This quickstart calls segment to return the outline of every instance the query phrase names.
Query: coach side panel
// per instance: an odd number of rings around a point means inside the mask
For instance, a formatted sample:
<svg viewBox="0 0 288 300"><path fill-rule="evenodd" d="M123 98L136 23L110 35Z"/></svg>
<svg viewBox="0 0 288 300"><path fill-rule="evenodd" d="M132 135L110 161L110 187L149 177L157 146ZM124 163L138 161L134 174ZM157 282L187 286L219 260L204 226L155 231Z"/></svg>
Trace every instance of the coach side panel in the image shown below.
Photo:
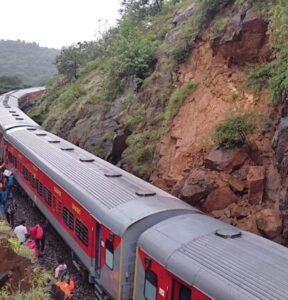
<svg viewBox="0 0 288 300"><path fill-rule="evenodd" d="M27 158L9 143L5 140L5 161L14 174L17 180L46 217L48 218L51 223L77 255L93 276L95 271L96 249L96 239L97 223L86 210L65 191L53 181Z"/></svg>
<svg viewBox="0 0 288 300"><path fill-rule="evenodd" d="M206 293L200 291L194 287L190 286L185 282L175 276L165 269L165 267L160 264L155 260L148 255L141 249L137 247L137 253L136 260L134 284L133 300L209 300L213 299L204 294Z"/></svg>

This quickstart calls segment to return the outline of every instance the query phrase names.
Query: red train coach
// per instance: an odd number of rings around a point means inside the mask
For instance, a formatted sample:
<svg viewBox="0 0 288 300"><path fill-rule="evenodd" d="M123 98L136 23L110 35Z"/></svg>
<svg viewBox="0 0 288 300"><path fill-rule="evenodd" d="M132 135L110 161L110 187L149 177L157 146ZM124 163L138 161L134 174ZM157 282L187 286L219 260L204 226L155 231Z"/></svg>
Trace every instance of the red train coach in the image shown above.
<svg viewBox="0 0 288 300"><path fill-rule="evenodd" d="M91 280L95 280L95 287L98 298L102 299L104 295L108 295L114 299L132 299L132 294L136 248L136 244L140 234L153 225L160 221L179 214L198 213L195 209L167 193L124 171L102 160L66 141L50 133L34 128L27 128L22 127L11 129L5 132L5 157L18 182L24 189L75 253L89 272Z"/></svg>
<svg viewBox="0 0 288 300"><path fill-rule="evenodd" d="M288 299L287 293L288 287L288 252L284 247L254 234L246 232L202 214L179 216L160 222L146 231L140 236L138 244L135 280L134 299L141 300L206 300L210 299L229 300L273 300L279 300Z"/></svg>

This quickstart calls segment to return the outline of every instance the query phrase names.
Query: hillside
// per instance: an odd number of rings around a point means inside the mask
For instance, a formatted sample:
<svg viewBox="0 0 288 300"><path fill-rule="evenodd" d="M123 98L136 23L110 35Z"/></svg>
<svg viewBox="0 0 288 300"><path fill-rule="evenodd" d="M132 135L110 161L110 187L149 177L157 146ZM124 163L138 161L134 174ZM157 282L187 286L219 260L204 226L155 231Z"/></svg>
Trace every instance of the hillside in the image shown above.
<svg viewBox="0 0 288 300"><path fill-rule="evenodd" d="M54 63L56 56L60 50L45 48L41 47L35 43L27 43L20 41L0 40L0 76L16 76L26 85L39 85L44 84L49 77L56 73L56 69Z"/></svg>
<svg viewBox="0 0 288 300"><path fill-rule="evenodd" d="M130 0L123 7L123 15L118 27L107 31L101 40L93 43L79 44L63 50L57 60L58 76L49 81L47 93L43 100L30 111L30 115L47 129L145 179L222 220L282 243L288 243L287 167L287 114L286 103L288 75L286 69L288 43L286 31L288 5L285 1L235 0L193 0L149 1L144 5L142 1Z"/></svg>

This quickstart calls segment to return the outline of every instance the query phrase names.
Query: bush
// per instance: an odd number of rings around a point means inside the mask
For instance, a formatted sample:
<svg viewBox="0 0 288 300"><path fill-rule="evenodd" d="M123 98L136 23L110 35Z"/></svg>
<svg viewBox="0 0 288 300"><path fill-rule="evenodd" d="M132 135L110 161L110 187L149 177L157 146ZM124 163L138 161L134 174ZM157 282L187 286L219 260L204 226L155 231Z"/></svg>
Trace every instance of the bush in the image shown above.
<svg viewBox="0 0 288 300"><path fill-rule="evenodd" d="M214 37L216 36L224 30L227 25L229 21L230 20L228 16L222 16L214 19L211 29L211 36Z"/></svg>
<svg viewBox="0 0 288 300"><path fill-rule="evenodd" d="M171 119L177 112L178 110L191 92L196 89L197 85L197 83L191 82L187 82L189 83L185 83L182 87L177 90L171 95L166 109L165 116L165 117L167 121Z"/></svg>
<svg viewBox="0 0 288 300"><path fill-rule="evenodd" d="M250 69L246 83L247 87L252 87L258 91L262 90L265 86L269 86L269 96L268 101L275 105L280 103L282 99L288 95L288 71L287 67L288 59L288 48L287 50L287 55L283 54L278 57L275 61L261 65L261 66Z"/></svg>
<svg viewBox="0 0 288 300"><path fill-rule="evenodd" d="M175 61L177 64L181 64L186 62L189 56L190 52L189 47L187 43L184 43L183 45L178 48L174 49L172 53L172 56Z"/></svg>
<svg viewBox="0 0 288 300"><path fill-rule="evenodd" d="M235 115L229 117L215 127L212 137L215 143L219 144L227 149L242 145L246 143L247 135L253 130L253 125L248 115Z"/></svg>
<svg viewBox="0 0 288 300"><path fill-rule="evenodd" d="M246 85L256 87L259 91L265 86L269 86L269 101L275 105L280 103L282 99L288 96L288 71L287 67L288 59L288 34L286 29L288 20L288 5L287 1L278 0L275 4L270 6L270 13L269 32L270 44L276 54L276 59L273 61L254 68L250 69L248 79Z"/></svg>

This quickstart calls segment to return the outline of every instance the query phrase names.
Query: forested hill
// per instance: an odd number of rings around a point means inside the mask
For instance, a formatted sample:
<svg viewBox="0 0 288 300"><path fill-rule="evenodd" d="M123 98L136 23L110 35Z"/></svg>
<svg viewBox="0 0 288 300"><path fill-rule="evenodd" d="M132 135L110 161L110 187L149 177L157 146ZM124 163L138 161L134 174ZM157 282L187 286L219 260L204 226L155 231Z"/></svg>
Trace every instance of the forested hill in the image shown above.
<svg viewBox="0 0 288 300"><path fill-rule="evenodd" d="M56 69L53 63L55 58L59 51L55 49L45 48L41 47L35 43L26 43L22 41L0 40L0 76L16 76L21 79L24 84L31 85L39 85L44 83L52 75L56 73Z"/></svg>

